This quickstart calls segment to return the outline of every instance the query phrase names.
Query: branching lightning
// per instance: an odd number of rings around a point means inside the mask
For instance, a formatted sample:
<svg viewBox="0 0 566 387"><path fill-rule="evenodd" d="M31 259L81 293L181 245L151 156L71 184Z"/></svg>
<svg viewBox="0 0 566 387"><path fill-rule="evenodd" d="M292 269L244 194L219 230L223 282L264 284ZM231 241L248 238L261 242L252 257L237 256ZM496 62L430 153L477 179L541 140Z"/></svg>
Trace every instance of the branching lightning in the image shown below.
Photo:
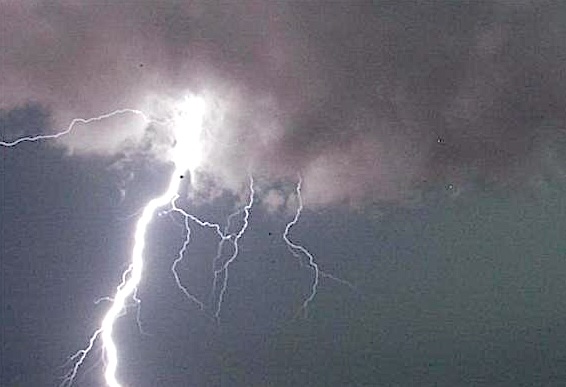
<svg viewBox="0 0 566 387"><path fill-rule="evenodd" d="M218 322L223 301L227 288L229 273L229 265L237 258L239 251L239 241L244 234L249 224L250 211L254 203L255 190L254 189L254 181L252 176L250 176L249 191L249 197L248 202L244 207L243 211L244 211L243 225L237 233L230 235L233 242L233 252L229 259L219 268L214 270L214 283L213 294L216 294L216 285L220 274L223 274L222 283L219 292L214 315ZM218 254L215 261L217 261L221 252L221 247L219 247ZM227 226L229 228L229 222Z"/></svg>
<svg viewBox="0 0 566 387"><path fill-rule="evenodd" d="M135 109L117 109L117 110L95 117L87 119L79 118L74 118L65 130L52 134L42 135L38 135L22 137L10 142L0 141L0 146L9 147L13 147L24 142L34 142L52 139L56 139L71 133L77 124L88 124L93 122L100 121L119 115L129 113L138 115L144 118L148 122L155 122L151 119L143 112Z"/></svg>
<svg viewBox="0 0 566 387"><path fill-rule="evenodd" d="M171 269L177 286L189 300L197 304L201 310L205 310L205 304L195 296L182 284L176 268L183 260L189 246L191 233L190 224L191 220L200 226L210 228L214 230L220 239L217 248L217 253L213 260L214 276L212 295L212 301L214 305L214 318L218 322L225 293L227 289L228 277L228 267L237 257L239 253L239 240L241 239L248 227L251 208L253 207L255 194L253 177L250 174L249 183L249 196L246 205L242 208L229 215L227 222L223 230L218 224L202 220L180 208L176 205L177 196L171 201L171 209L163 213L168 213L172 212L181 214L184 218L184 227L186 236L182 246L178 253L177 257L173 262ZM222 254L223 247L226 241L231 241L234 250L229 259L218 268L217 267ZM241 227L237 232L229 233L230 226L233 218L244 212L243 223ZM217 288L220 281L222 283L218 291ZM214 297L218 292L218 296L215 300Z"/></svg>
<svg viewBox="0 0 566 387"><path fill-rule="evenodd" d="M287 245L290 251L296 258L301 259L301 252L307 260L306 264L313 270L313 278L310 292L303 302L302 307L303 313L307 314L309 305L314 299L317 293L320 280L321 277L326 277L336 281L349 287L354 288L352 284L344 280L327 273L321 270L314 257L307 248L290 240L289 235L291 228L297 224L304 208L301 191L302 185L302 179L300 176L296 187L296 194L298 205L294 217L286 226L283 235L283 239Z"/></svg>
<svg viewBox="0 0 566 387"><path fill-rule="evenodd" d="M179 177L188 171L193 172L198 165L202 156L199 143L202 128L204 111L204 101L195 97L190 97L185 100L178 110L173 121L176 142L171 151L170 156L175 168L171 176L167 190L161 195L151 200L144 208L141 216L136 224L131 262L127 270L123 273L121 282L117 288L110 307L103 319L100 326L89 339L89 344L86 348L79 351L72 357L76 360L73 368L66 376L62 384L69 387L73 382L79 368L94 345L99 336L101 337L106 367L104 374L106 384L110 387L120 387L116 374L118 362L118 351L113 338L113 331L115 323L125 308L128 298L133 297L137 302L136 291L138 286L141 281L144 262L143 257L146 241L146 235L148 227L158 209L171 203L177 198L181 181ZM67 131L48 137L60 136L70 131L74 125L70 125ZM27 141L34 141L42 136L32 137ZM90 121L77 119L72 122Z"/></svg>
<svg viewBox="0 0 566 387"><path fill-rule="evenodd" d="M230 238L222 232L220 225L206 221L204 221L189 213L177 206L176 201L178 197L177 195L171 202L171 209L170 211L181 214L184 218L184 226L186 234L185 239L181 248L178 253L177 257L173 262L171 269L173 275L177 286L189 300L197 304L201 310L204 310L205 305L182 284L176 269L183 259L188 248L190 241L191 231L189 221L193 221L202 227L206 227L215 230L220 239L219 246L226 240Z"/></svg>
<svg viewBox="0 0 566 387"><path fill-rule="evenodd" d="M0 141L0 146L13 147L24 142L36 142L41 140L56 139L72 132L78 124L86 124L111 118L118 115L133 114L141 116L149 123L157 123L170 126L173 133L174 143L168 154L168 159L174 166L166 190L160 195L150 200L142 210L135 227L131 257L128 268L124 271L112 297L103 297L98 301L107 301L110 305L99 326L88 339L88 344L70 357L67 364L73 364L70 370L64 377L60 387L69 387L74 383L80 368L95 346L100 341L105 366L104 379L107 387L122 387L116 375L118 365L119 353L113 338L114 329L117 319L125 314L127 307L133 305L137 306L136 320L141 332L140 310L141 302L137 295L138 287L141 281L144 267L144 254L149 226L156 214L180 214L184 218L185 239L171 266L171 270L177 286L189 300L205 310L205 304L190 292L182 283L177 270L178 265L182 262L188 250L191 238L191 222L214 231L219 239L216 255L213 260L212 315L218 323L227 288L229 277L229 266L237 259L240 249L239 243L249 226L249 221L256 194L253 175L249 174L248 197L244 206L230 215L224 228L217 224L202 220L178 206L182 177L188 172L193 178L196 168L201 164L203 156L202 135L204 123L205 104L203 99L191 95L176 107L172 119L165 121L156 121L140 110L132 109L120 109L92 118L74 118L65 130L52 134L28 136L11 141ZM305 247L291 240L289 236L291 228L297 224L304 208L301 194L302 180L300 176L295 190L298 204L294 217L286 226L283 233L283 239L292 254L314 272L309 294L302 304L302 310L306 313L310 304L316 296L321 277L327 277L349 286L353 287L350 283L326 273L321 270L314 257ZM227 259L221 260L224 245L228 240L234 249ZM235 231L230 232L232 219L242 215L242 225ZM164 207L168 208L160 213L156 211Z"/></svg>
<svg viewBox="0 0 566 387"><path fill-rule="evenodd" d="M178 264L180 264L184 257L190 243L191 231L189 223L189 217L185 216L184 220L184 224L186 232L185 239L176 259L172 262L171 271L174 277L177 286L189 300L197 304L202 311L204 308L204 304L185 287L182 283L178 274L177 269Z"/></svg>
<svg viewBox="0 0 566 387"><path fill-rule="evenodd" d="M190 224L191 220L200 226L210 228L214 230L220 239L217 248L217 253L213 260L214 275L212 295L214 306L214 317L218 322L224 295L227 289L228 277L228 267L237 257L239 253L239 240L241 239L248 227L251 208L253 207L255 193L253 176L249 177L249 197L245 206L231 214L227 219L227 223L223 230L220 225L199 219L176 205L177 196L171 201L171 209L165 212L172 212L181 214L184 218L184 227L186 234L185 239L176 259L173 262L171 269L178 288L182 291L189 300L197 304L201 310L205 309L204 303L195 296L182 284L176 269L178 265L182 262L189 246L191 233ZM222 254L223 247L226 241L231 241L234 250L229 259L217 268L219 262ZM231 225L232 219L243 212L244 214L242 227L237 232L229 233L229 229ZM214 297L218 292L218 296L215 300ZM217 287L219 282L221 282L219 289Z"/></svg>
<svg viewBox="0 0 566 387"><path fill-rule="evenodd" d="M298 206L294 217L286 226L283 235L284 240L292 254L299 258L298 250L308 258L308 266L311 267L314 272L310 293L303 303L302 307L305 313L307 312L309 304L315 298L317 291L320 278L320 269L313 256L304 246L294 243L289 238L289 232L292 227L297 224L298 221L303 210L303 204L301 192L302 179L300 177L296 187L296 191Z"/></svg>

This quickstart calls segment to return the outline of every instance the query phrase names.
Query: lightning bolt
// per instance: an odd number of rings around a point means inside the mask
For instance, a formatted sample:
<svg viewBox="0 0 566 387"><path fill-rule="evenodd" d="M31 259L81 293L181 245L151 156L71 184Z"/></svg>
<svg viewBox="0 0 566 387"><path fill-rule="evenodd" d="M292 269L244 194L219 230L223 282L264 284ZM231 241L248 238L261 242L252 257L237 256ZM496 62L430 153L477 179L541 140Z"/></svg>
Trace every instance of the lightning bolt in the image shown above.
<svg viewBox="0 0 566 387"><path fill-rule="evenodd" d="M255 192L254 187L254 181L252 176L249 177L249 197L246 205L242 208L229 215L223 230L219 224L201 220L178 206L176 202L178 197L174 198L171 203L171 208L163 213L178 213L184 217L184 227L186 234L183 244L178 254L171 267L172 272L177 286L185 295L187 299L197 304L201 310L205 311L205 304L190 292L182 283L176 268L183 260L190 244L191 231L190 224L191 221L201 226L213 229L219 237L219 242L217 248L217 253L213 260L213 270L214 274L213 287L211 294L212 303L214 304L214 318L218 323L224 296L227 289L228 277L228 267L237 257L239 253L239 242L248 228L250 212L253 205ZM224 245L226 241L231 241L234 250L229 259L218 268ZM232 219L244 212L243 224L237 232L229 233ZM221 283L218 291L217 288L220 281ZM218 293L216 300L213 298Z"/></svg>
<svg viewBox="0 0 566 387"><path fill-rule="evenodd" d="M204 221L189 213L177 206L176 202L178 198L178 195L173 198L171 202L171 209L167 212L173 212L181 214L184 218L184 226L186 234L183 244L178 254L171 267L171 271L174 277L177 286L189 300L197 304L201 310L204 310L205 305L184 286L181 281L176 268L182 261L188 248L190 241L191 231L189 222L192 221L198 224L199 226L213 229L220 238L219 247L226 240L230 238L221 230L221 226L215 223Z"/></svg>
<svg viewBox="0 0 566 387"><path fill-rule="evenodd" d="M108 119L117 115L122 115L128 113L135 114L141 116L148 122L158 122L152 119L151 119L142 111L134 109L118 109L111 112L95 117L86 119L78 118L73 119L66 129L53 134L43 135L38 135L22 137L10 142L0 141L0 146L7 147L13 147L24 142L34 142L52 139L56 139L71 133L77 124L87 124Z"/></svg>
<svg viewBox="0 0 566 387"><path fill-rule="evenodd" d="M11 141L0 141L0 146L13 147L25 142L36 142L41 140L56 139L72 132L78 124L86 124L107 119L117 115L132 114L141 116L148 122L171 126L175 142L167 156L174 166L167 188L162 194L150 200L142 210L135 227L131 257L128 268L122 273L120 282L117 286L113 297L105 297L100 300L109 301L110 305L99 326L89 338L86 346L69 357L67 364L72 364L71 369L64 376L60 387L70 387L74 382L80 369L98 341L102 344L103 359L105 364L104 375L105 382L108 387L122 387L116 376L119 356L113 337L115 322L126 313L127 307L133 305L137 306L136 320L141 332L140 312L141 302L137 295L137 291L142 279L144 264L144 254L148 229L156 214L170 213L180 214L184 218L185 240L171 266L171 271L178 287L188 299L204 311L205 305L182 284L177 269L187 253L191 238L191 221L202 227L213 229L219 238L217 253L213 261L214 282L212 292L213 316L218 323L229 279L229 266L237 259L240 249L239 244L248 227L255 196L254 180L252 175L249 176L248 199L244 207L231 214L224 229L218 224L202 220L178 206L182 177L188 172L192 177L203 158L201 142L205 109L204 100L195 96L190 96L177 106L172 118L166 121L156 121L140 110L134 109L120 109L88 119L78 118L73 119L66 129L53 134L28 136ZM304 208L301 192L302 180L300 176L296 187L297 209L293 218L286 226L282 237L291 253L302 262L306 257L306 265L313 270L313 278L308 296L303 300L302 309L306 315L309 306L316 296L321 278L326 277L352 287L350 283L322 271L313 256L307 248L291 240L289 236L291 228L297 224ZM221 262L222 250L226 241L231 241L233 248L232 254L225 261ZM230 234L231 221L243 213L242 226ZM157 210L164 207L169 207L160 213Z"/></svg>
<svg viewBox="0 0 566 387"><path fill-rule="evenodd" d="M144 263L143 256L145 248L147 230L157 210L175 201L178 196L181 181L180 177L188 171L192 174L200 162L202 157L200 145L200 137L203 127L204 101L196 97L187 97L178 108L172 121L175 140L175 144L172 148L169 156L174 165L167 189L164 193L148 202L136 224L131 260L129 266L122 275L122 279L113 297L108 299L112 302L110 307L105 314L99 327L91 336L86 347L76 352L69 360L74 363L72 368L64 377L61 386L68 386L72 385L80 367L93 348L97 340L101 337L106 367L104 375L106 384L110 387L122 387L116 377L118 362L118 351L113 338L113 331L116 320L124 313L127 301L131 298L139 305L139 300L135 294L141 281ZM89 119L74 118L66 129L55 134L28 136L9 142L4 141L0 142L0 146L13 147L24 142L33 142L50 139L56 139L70 133L77 124L86 124L110 118L116 115L128 113L140 115L147 121L151 122L148 116L140 110L132 109L121 109ZM208 225L205 221L200 224ZM183 246L185 250L188 243Z"/></svg>
<svg viewBox="0 0 566 387"><path fill-rule="evenodd" d="M298 205L294 217L286 226L282 237L289 249L289 250L296 258L301 259L301 253L307 260L306 264L313 270L313 280L312 280L310 292L303 302L301 310L302 309L305 315L307 315L309 305L316 297L321 277L329 278L353 289L355 289L354 285L347 281L325 272L321 270L312 253L305 247L292 241L289 237L290 230L297 224L304 209L304 206L301 192L302 186L302 178L300 175L296 187L296 194Z"/></svg>
<svg viewBox="0 0 566 387"><path fill-rule="evenodd" d="M181 262L184 258L186 252L190 243L191 231L189 223L189 217L185 215L184 221L184 225L186 233L185 239L181 248L178 253L177 258L173 262L171 267L171 271L175 280L177 286L189 300L197 304L201 310L204 310L204 303L195 296L182 284L181 280L177 271L177 267Z"/></svg>
<svg viewBox="0 0 566 387"><path fill-rule="evenodd" d="M141 274L141 257L136 257L139 253L139 246L138 249L134 249L134 258L131 265L126 271L123 276L121 285L117 288L116 298L105 298L112 302L112 306L105 317L101 326L91 336L86 347L78 351L69 358L69 362L74 363L73 368L64 376L61 386L70 386L73 382L77 374L80 367L93 348L97 340L102 334L104 343L104 348L107 356L108 366L107 375L115 372L115 365L117 360L116 349L111 336L113 322L121 312L124 307L124 303L127 295L132 295L134 300L140 304L135 294L135 290ZM73 131L78 124L86 125L92 123L108 119L118 115L131 114L139 115L147 122L156 122L140 110L127 108L125 109L118 109L111 112L87 119L83 118L76 118L72 120L66 129L52 134L42 134L22 137L12 141L0 141L0 146L5 147L14 147L25 142L36 142L46 140L56 139L69 134ZM143 227L149 222L150 212L146 211L138 224L138 228ZM120 386L117 382L112 384L112 376L107 376L108 384L112 386ZM140 233L136 233L136 237L140 237ZM175 188L172 183L170 190ZM154 205L158 204L158 201L151 204ZM143 244L140 249L143 251ZM145 235L145 230L141 233Z"/></svg>
<svg viewBox="0 0 566 387"><path fill-rule="evenodd" d="M116 377L118 361L118 352L112 336L115 323L123 310L127 299L135 294L136 289L141 281L144 262L143 255L146 243L146 235L148 227L157 210L173 202L178 196L181 181L180 177L188 171L193 172L200 161L199 135L202 131L204 110L204 101L195 97L185 99L184 104L174 119L175 143L171 152L171 157L175 167L172 173L167 190L161 195L151 200L145 207L136 225L134 236L134 243L130 265L123 275L121 283L117 287L111 306L104 317L99 329L94 333L89 342L91 349L94 341L100 334L102 342L106 363L106 368L104 374L106 384L110 387L121 387Z"/></svg>
<svg viewBox="0 0 566 387"><path fill-rule="evenodd" d="M223 274L222 283L219 292L214 315L218 322L222 305L227 288L229 273L229 267L236 259L239 253L239 241L245 233L248 227L251 208L253 207L255 194L253 177L250 174L249 181L249 196L247 204L243 207L244 217L242 226L238 232L229 236L232 240L233 246L233 252L229 259L217 269L214 270L214 285L212 293L216 295L216 287L219 280L219 276ZM230 225L230 219L242 211L238 211L228 217L227 230ZM222 246L219 245L217 256L214 261L217 262L220 257Z"/></svg>
<svg viewBox="0 0 566 387"><path fill-rule="evenodd" d="M218 322L225 293L226 293L228 281L228 267L237 257L239 253L239 242L245 233L248 227L251 208L253 207L255 194L253 177L250 174L249 181L249 196L246 205L228 216L226 224L223 230L219 224L214 223L202 220L180 208L177 204L178 195L172 200L170 209L162 213L178 213L184 217L184 227L186 234L183 244L171 266L171 270L177 286L187 298L189 300L197 304L201 310L205 310L205 304L190 292L182 283L176 268L183 260L188 249L191 235L190 220L202 227L207 227L213 229L219 237L219 242L217 248L217 253L213 260L213 270L214 274L213 287L211 294L212 302L214 305L214 319ZM221 258L223 247L226 241L231 241L234 249L232 254L229 259L216 269ZM237 232L229 233L232 219L244 212L243 224ZM216 290L220 281L221 283L220 289ZM214 297L218 292L218 297L215 301Z"/></svg>

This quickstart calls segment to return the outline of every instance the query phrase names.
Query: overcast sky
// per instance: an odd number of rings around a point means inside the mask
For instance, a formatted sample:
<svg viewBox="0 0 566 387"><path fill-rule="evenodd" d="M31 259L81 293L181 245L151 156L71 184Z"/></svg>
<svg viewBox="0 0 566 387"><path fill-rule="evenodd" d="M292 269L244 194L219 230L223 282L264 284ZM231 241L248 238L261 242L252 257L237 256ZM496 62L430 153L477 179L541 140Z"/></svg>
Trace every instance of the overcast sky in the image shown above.
<svg viewBox="0 0 566 387"><path fill-rule="evenodd" d="M119 321L115 335L120 349L119 379L127 386L476 386L565 385L566 377L565 273L565 197L566 5L551 1L376 1L372 2L140 1L107 2L69 1L1 1L0 9L0 141L11 141L25 135L57 133L75 117L90 118L122 108L141 109L156 120L167 119L167 109L189 92L207 99L205 158L182 204L197 215L222 224L245 197L248 172L257 178L258 190L238 259L234 262L218 326L178 290L170 270L185 236L180 217L158 216L151 225L146 253L147 266L139 290L142 333L137 327L135 308ZM56 140L0 147L1 304L2 344L0 386L57 386L68 356L84 346L109 305L95 300L112 293L130 259L134 224L143 205L165 189L171 168L162 155L173 142L163 126L127 114L91 125L78 125L72 133ZM192 242L179 272L183 283L209 306L212 286L212 263L218 240L213 232L193 225ZM354 284L354 289L324 277L306 318L299 309L309 292L313 274L287 250L282 235L296 208L293 192L298 175L302 176L305 210L290 236L310 250L324 271ZM100 351L94 351L77 377L76 386L102 386Z"/></svg>

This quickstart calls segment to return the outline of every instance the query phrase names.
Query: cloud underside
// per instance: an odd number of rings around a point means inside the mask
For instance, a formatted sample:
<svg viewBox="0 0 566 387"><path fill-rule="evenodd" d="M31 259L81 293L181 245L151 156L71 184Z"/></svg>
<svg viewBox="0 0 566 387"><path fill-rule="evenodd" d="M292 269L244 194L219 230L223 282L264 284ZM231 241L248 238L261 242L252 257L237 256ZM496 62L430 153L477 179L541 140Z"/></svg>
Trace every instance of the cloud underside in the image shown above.
<svg viewBox="0 0 566 387"><path fill-rule="evenodd" d="M0 107L6 110L37 102L49 110L53 129L65 126L74 117L91 117L123 107L145 108L152 99L178 98L188 91L210 95L217 105L219 117L212 117L205 169L229 188L244 180L249 170L273 181L304 175L305 198L308 204L361 203L367 200L405 200L424 187L448 184L463 187L472 182L527 186L547 178L562 178L566 84L566 6L549 2L438 2L417 5L404 2L235 2L181 1L155 2L5 1L0 5L2 46L0 50ZM124 117L108 125L80 129L63 143L76 154L90 153L112 155L137 146L151 148L152 129L139 120L128 123ZM280 201L274 193L271 201Z"/></svg>

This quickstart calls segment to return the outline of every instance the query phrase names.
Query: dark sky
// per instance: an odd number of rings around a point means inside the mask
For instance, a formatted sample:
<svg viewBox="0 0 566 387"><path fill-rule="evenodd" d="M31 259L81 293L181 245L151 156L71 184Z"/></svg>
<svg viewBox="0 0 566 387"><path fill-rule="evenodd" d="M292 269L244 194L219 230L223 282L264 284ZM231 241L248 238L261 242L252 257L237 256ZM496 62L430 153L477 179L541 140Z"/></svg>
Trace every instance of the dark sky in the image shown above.
<svg viewBox="0 0 566 387"><path fill-rule="evenodd" d="M149 228L146 269L140 289L142 334L136 325L134 308L117 323L116 336L120 351L119 379L127 386L561 386L566 384L565 259L566 208L564 107L565 103L566 6L553 1L297 2L51 2L5 1L0 6L0 140L10 141L24 134L52 133L66 126L72 117L91 117L123 107L147 109L153 114L189 91L208 96L216 108L207 122L211 135L195 196L185 202L197 215L222 223L233 209L249 170L261 182L238 259L232 266L219 326L214 323L176 288L169 268L183 243L184 231L177 218L157 217ZM126 119L84 127L64 139L0 147L1 372L0 386L57 386L67 357L84 346L108 306L95 300L112 293L129 261L137 210L165 188L170 168L160 155L165 143L158 127L134 125ZM308 247L323 270L355 284L355 290L324 278L305 318L299 309L310 288L311 273L288 252L281 235L294 213L290 195L298 172L303 176L306 209L290 237ZM208 302L217 240L211 231L194 227L187 260L178 268L183 282L200 298ZM102 386L100 352L94 351L78 376L76 386Z"/></svg>

